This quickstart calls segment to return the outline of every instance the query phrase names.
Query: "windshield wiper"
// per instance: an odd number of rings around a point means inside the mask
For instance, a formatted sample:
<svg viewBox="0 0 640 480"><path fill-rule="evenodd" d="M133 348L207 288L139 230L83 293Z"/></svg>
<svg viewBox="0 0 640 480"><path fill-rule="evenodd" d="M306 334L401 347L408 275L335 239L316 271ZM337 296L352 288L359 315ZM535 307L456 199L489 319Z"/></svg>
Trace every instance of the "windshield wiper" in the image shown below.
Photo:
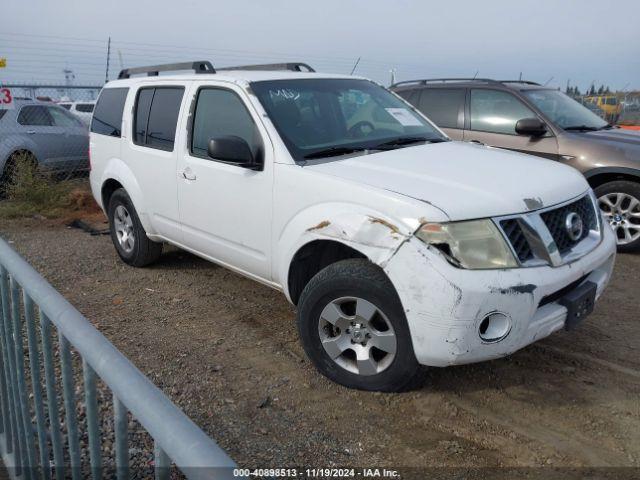
<svg viewBox="0 0 640 480"><path fill-rule="evenodd" d="M599 127L596 127L584 125L573 125L575 126L571 126L563 127L564 130L573 131L596 131L600 129Z"/></svg>
<svg viewBox="0 0 640 480"><path fill-rule="evenodd" d="M427 142L434 143L438 143L443 142L446 140L439 138L413 137L399 137L379 144L371 149L384 150L391 149L416 143Z"/></svg>
<svg viewBox="0 0 640 480"><path fill-rule="evenodd" d="M344 155L356 152L368 150L364 147L329 147L329 148L318 150L308 154L302 158L309 159L313 159Z"/></svg>

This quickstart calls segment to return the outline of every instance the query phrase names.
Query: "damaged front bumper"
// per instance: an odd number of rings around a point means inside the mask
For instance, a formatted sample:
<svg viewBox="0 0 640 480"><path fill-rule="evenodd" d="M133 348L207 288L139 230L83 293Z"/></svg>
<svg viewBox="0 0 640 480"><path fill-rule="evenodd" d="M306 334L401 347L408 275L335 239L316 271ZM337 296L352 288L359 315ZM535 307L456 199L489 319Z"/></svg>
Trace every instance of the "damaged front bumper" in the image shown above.
<svg viewBox="0 0 640 480"><path fill-rule="evenodd" d="M601 243L592 251L571 263L557 267L546 266L497 270L466 270L454 267L436 250L414 237L405 242L385 266L385 270L397 290L405 311L417 360L423 365L444 366L477 362L506 356L564 327L568 309L559 303L558 294L589 281L597 284L596 299L600 297L610 279L615 259L616 244L613 232L605 226ZM508 333L501 341L491 342L483 341L480 335L480 325L484 318L496 312L506 315L509 321Z"/></svg>

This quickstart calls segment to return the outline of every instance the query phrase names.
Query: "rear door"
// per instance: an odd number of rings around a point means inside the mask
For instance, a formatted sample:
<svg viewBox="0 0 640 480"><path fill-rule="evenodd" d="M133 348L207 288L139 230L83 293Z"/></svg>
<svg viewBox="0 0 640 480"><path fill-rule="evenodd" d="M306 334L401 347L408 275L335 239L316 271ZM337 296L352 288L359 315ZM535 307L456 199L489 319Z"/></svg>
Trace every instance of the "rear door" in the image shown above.
<svg viewBox="0 0 640 480"><path fill-rule="evenodd" d="M417 103L418 109L444 131L448 136L454 140L463 140L464 132L464 128L465 100L467 92L466 88L422 88Z"/></svg>
<svg viewBox="0 0 640 480"><path fill-rule="evenodd" d="M175 146L177 124L180 113L184 107L183 102L186 83L181 82L162 84L154 82L138 89L135 94L131 125L131 134L127 143L127 151L123 153L124 160L131 169L144 195L143 213L147 215L157 233L172 241L179 242L183 239L179 221L179 214L177 194L177 152Z"/></svg>
<svg viewBox="0 0 640 480"><path fill-rule="evenodd" d="M476 141L492 146L518 151L556 160L558 159L558 146L556 138L550 130L543 137L534 137L516 134L515 126L519 119L539 117L534 112L512 93L500 90L476 88L472 88L469 95L468 110L469 114L465 126L464 141Z"/></svg>

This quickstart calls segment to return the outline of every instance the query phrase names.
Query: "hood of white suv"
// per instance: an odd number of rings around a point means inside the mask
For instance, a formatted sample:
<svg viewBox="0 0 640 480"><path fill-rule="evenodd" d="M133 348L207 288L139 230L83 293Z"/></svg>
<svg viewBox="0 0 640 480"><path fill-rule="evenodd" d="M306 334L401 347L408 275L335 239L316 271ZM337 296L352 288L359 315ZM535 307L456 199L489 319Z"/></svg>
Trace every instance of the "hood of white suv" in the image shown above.
<svg viewBox="0 0 640 480"><path fill-rule="evenodd" d="M427 144L326 162L304 167L319 172L401 194L433 205L444 211L452 221L497 216L526 212L560 203L584 193L589 187L582 175L575 169L550 160L484 146L452 141L435 144Z"/></svg>

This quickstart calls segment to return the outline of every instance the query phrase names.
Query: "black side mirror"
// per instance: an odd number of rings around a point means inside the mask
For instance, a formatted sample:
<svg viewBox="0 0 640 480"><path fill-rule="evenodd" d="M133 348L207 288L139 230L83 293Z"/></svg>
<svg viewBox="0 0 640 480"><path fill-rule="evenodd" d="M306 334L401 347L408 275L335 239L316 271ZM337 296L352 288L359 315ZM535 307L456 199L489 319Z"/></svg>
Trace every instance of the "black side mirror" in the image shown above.
<svg viewBox="0 0 640 480"><path fill-rule="evenodd" d="M228 135L209 139L207 153L210 158L237 165L245 168L258 170L261 169L261 165L255 157L248 143L240 137L232 135Z"/></svg>
<svg viewBox="0 0 640 480"><path fill-rule="evenodd" d="M521 135L525 135L535 137L543 136L547 132L547 128L545 124L540 119L536 118L525 118L517 121L515 128L516 133Z"/></svg>

